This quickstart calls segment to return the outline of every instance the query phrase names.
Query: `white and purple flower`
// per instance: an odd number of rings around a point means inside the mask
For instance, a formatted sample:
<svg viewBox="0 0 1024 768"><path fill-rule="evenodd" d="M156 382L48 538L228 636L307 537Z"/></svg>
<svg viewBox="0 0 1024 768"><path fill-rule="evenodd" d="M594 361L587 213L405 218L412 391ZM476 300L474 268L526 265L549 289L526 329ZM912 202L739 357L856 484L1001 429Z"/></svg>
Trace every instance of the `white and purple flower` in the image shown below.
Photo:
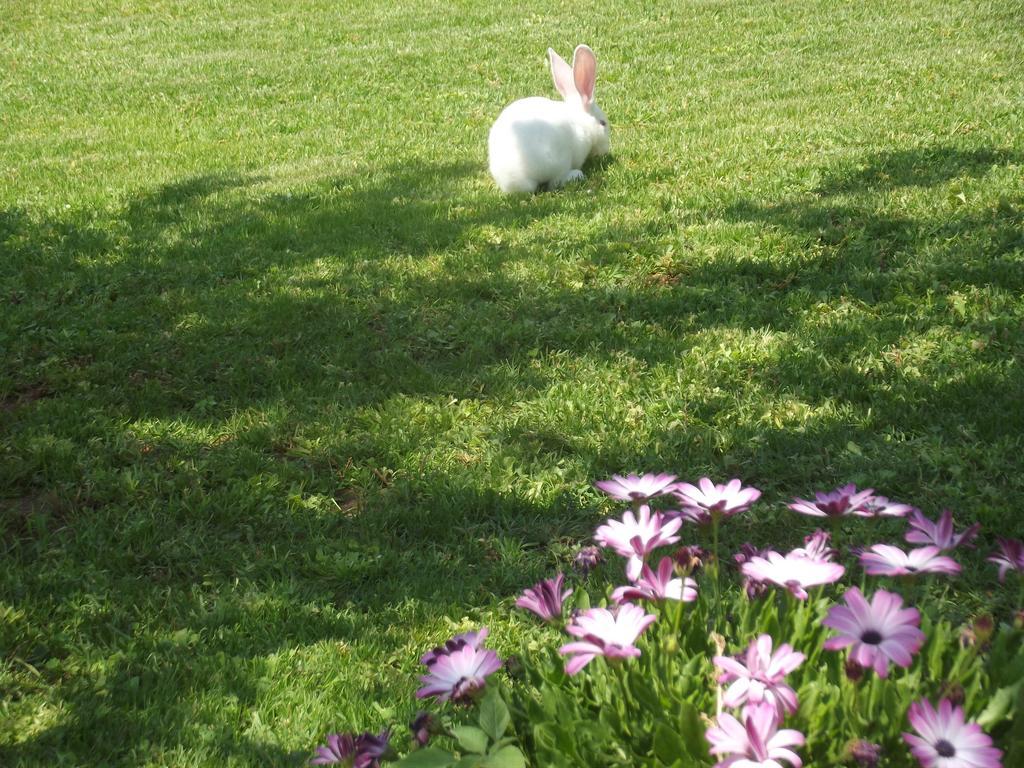
<svg viewBox="0 0 1024 768"><path fill-rule="evenodd" d="M916 508L911 505L892 501L886 497L877 495L871 497L864 503L863 508L864 514L860 515L866 517L904 517L909 513L916 511Z"/></svg>
<svg viewBox="0 0 1024 768"><path fill-rule="evenodd" d="M1024 541L1000 538L998 540L999 551L986 559L999 566L999 579L1001 583L1005 581L1007 573L1012 570L1024 573Z"/></svg>
<svg viewBox="0 0 1024 768"><path fill-rule="evenodd" d="M835 630L839 634L824 641L824 648L831 651L850 646L850 659L863 667L873 667L878 676L884 678L888 676L890 662L906 668L910 665L914 653L919 650L925 639L925 634L919 629L920 613L914 608L903 609L902 597L882 589L875 592L869 604L858 588L850 588L844 595L845 605L832 606L822 624Z"/></svg>
<svg viewBox="0 0 1024 768"><path fill-rule="evenodd" d="M914 510L908 519L908 524L911 529L906 532L904 539L909 543L935 546L943 550L951 550L961 545L968 546L980 530L980 523L976 523L959 533L955 532L953 524L952 511L945 509L938 520L934 522L927 518L918 510Z"/></svg>
<svg viewBox="0 0 1024 768"><path fill-rule="evenodd" d="M786 675L796 669L805 660L805 655L794 651L790 644L782 644L773 654L773 641L770 635L763 634L750 643L743 657L714 656L713 662L722 672L718 679L720 683L729 685L723 698L723 704L728 707L755 706L766 703L776 709L780 721L786 712L793 713L797 708L797 697L795 691L783 682Z"/></svg>
<svg viewBox="0 0 1024 768"><path fill-rule="evenodd" d="M346 733L331 733L326 738L326 744L317 747L315 756L309 761L309 765L317 766L326 765L340 765L355 768L378 768L380 761L390 750L390 731L386 729L377 736L368 732L357 735Z"/></svg>
<svg viewBox="0 0 1024 768"><path fill-rule="evenodd" d="M468 645L474 648L479 648L490 632L487 627L483 627L479 630L463 633L445 642L442 646L436 647L422 656L420 662L429 667L440 657L447 655Z"/></svg>
<svg viewBox="0 0 1024 768"><path fill-rule="evenodd" d="M566 628L566 632L579 639L561 646L559 653L572 657L566 662L566 673L573 676L599 655L609 659L621 659L641 656L641 650L635 646L636 639L657 618L635 605L626 602L613 612L603 608L595 608L582 612Z"/></svg>
<svg viewBox="0 0 1024 768"><path fill-rule="evenodd" d="M555 621L561 619L564 601L573 593L573 589L563 590L562 585L565 576L560 573L553 579L546 579L525 590L515 603L516 606L532 612L546 621Z"/></svg>
<svg viewBox="0 0 1024 768"><path fill-rule="evenodd" d="M616 604L638 600L655 601L672 600L691 603L697 599L697 583L691 578L673 577L675 572L675 560L670 557L663 557L660 562L656 571L652 570L649 565L644 564L641 575L632 585L619 587L614 590L611 597Z"/></svg>
<svg viewBox="0 0 1024 768"><path fill-rule="evenodd" d="M809 516L824 517L835 519L850 515L865 517L873 516L868 507L869 501L873 498L874 489L867 489L859 492L854 484L849 484L829 492L816 492L814 502L798 498L788 505L789 509Z"/></svg>
<svg viewBox="0 0 1024 768"><path fill-rule="evenodd" d="M830 546L830 533L817 529L810 535L804 538L804 546L791 551L789 555L797 555L820 561L829 562L833 561L838 552Z"/></svg>
<svg viewBox="0 0 1024 768"><path fill-rule="evenodd" d="M484 627L479 632L463 634L449 641L445 645L430 652L421 659L428 669L427 674L420 677L420 682L424 684L416 693L417 699L435 695L440 702L450 700L457 702L470 700L485 686L487 677L501 667L502 661L493 650L479 647L488 632Z"/></svg>
<svg viewBox="0 0 1024 768"><path fill-rule="evenodd" d="M626 511L621 521L610 519L596 530L595 540L602 546L608 547L627 559L627 577L632 581L638 578L641 572L644 560L648 554L659 547L678 542L680 537L676 533L682 525L681 519L670 519L658 512L652 513L648 506L642 505L635 514L632 510Z"/></svg>
<svg viewBox="0 0 1024 768"><path fill-rule="evenodd" d="M669 492L677 476L663 473L657 474L649 473L642 476L631 474L627 476L613 475L611 480L595 481L595 487L613 498L630 502L645 501Z"/></svg>
<svg viewBox="0 0 1024 768"><path fill-rule="evenodd" d="M700 524L710 523L714 515L726 517L746 511L761 495L761 490L751 487L743 487L741 480L735 478L723 485L716 484L707 477L700 479L697 486L687 483L678 483L672 491L681 504L680 516L688 521Z"/></svg>
<svg viewBox="0 0 1024 768"><path fill-rule="evenodd" d="M925 573L939 573L956 576L961 570L961 566L951 558L942 554L938 546L928 546L915 549L906 552L897 547L884 544L875 544L868 551L861 554L859 560L868 575L893 576L912 576Z"/></svg>
<svg viewBox="0 0 1024 768"><path fill-rule="evenodd" d="M706 737L711 745L710 752L722 758L713 768L783 768L782 763L787 762L794 768L802 768L802 759L789 747L802 746L805 742L804 734L790 729L778 730L777 713L773 707L762 705L747 709L742 723L729 713L718 714L717 724L706 731Z"/></svg>
<svg viewBox="0 0 1024 768"><path fill-rule="evenodd" d="M917 734L904 733L903 738L914 756L923 768L1001 768L1002 751L993 747L992 740L978 724L966 722L962 708L953 706L949 700L942 699L937 710L926 700L920 700L911 704L907 717Z"/></svg>
<svg viewBox="0 0 1024 768"><path fill-rule="evenodd" d="M741 566L742 573L754 581L768 582L787 589L796 597L802 600L808 597L806 588L834 582L841 578L846 569L841 564L811 559L800 554L789 553L785 556L771 550L765 557L755 556Z"/></svg>

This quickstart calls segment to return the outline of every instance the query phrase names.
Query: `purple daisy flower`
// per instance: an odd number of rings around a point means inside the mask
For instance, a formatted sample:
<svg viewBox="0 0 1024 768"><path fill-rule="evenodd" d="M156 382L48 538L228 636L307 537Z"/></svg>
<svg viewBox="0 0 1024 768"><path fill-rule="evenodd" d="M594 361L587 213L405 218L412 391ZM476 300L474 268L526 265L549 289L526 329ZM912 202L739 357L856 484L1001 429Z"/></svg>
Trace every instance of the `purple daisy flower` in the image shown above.
<svg viewBox="0 0 1024 768"><path fill-rule="evenodd" d="M761 495L761 491L752 487L743 488L741 480L734 478L724 485L717 485L706 477L699 479L698 487L688 483L678 483L672 492L680 501L682 508L679 514L688 521L700 524L710 523L713 515L730 516L747 510Z"/></svg>
<svg viewBox="0 0 1024 768"><path fill-rule="evenodd" d="M443 645L435 648L423 655L420 659L421 663L429 667L441 657L447 655L468 645L474 648L479 648L488 635L489 631L488 627L483 627L479 630L460 634L449 640Z"/></svg>
<svg viewBox="0 0 1024 768"><path fill-rule="evenodd" d="M619 659L641 656L641 651L634 644L639 635L657 618L635 605L627 603L620 606L614 613L604 608L595 608L582 612L566 627L566 631L580 640L563 645L559 650L560 654L573 656L566 662L566 673L573 676L599 655L609 659Z"/></svg>
<svg viewBox="0 0 1024 768"><path fill-rule="evenodd" d="M417 699L435 695L442 702L450 699L455 702L466 701L473 698L476 693L485 686L488 676L502 667L502 661L493 650L479 649L471 645L467 644L447 654L438 656L428 665L428 673L420 677L420 682L425 685L416 692Z"/></svg>
<svg viewBox="0 0 1024 768"><path fill-rule="evenodd" d="M948 700L942 699L937 712L927 700L916 701L909 708L908 719L917 734L904 733L903 738L913 754L923 768L1001 768L1002 752L992 746L992 739L975 723L966 722L963 709L952 705Z"/></svg>
<svg viewBox="0 0 1024 768"><path fill-rule="evenodd" d="M961 566L950 557L942 555L940 549L934 546L922 547L905 552L894 546L883 544L875 544L867 551L860 555L860 562L868 575L895 576L909 576L924 573L941 573L953 576L961 571Z"/></svg>
<svg viewBox="0 0 1024 768"><path fill-rule="evenodd" d="M936 546L943 550L950 550L962 545L967 546L976 536L981 527L979 523L975 523L960 533L956 533L953 526L952 511L945 509L936 523L927 518L918 510L914 510L908 519L908 524L911 529L905 534L904 539L909 543Z"/></svg>
<svg viewBox="0 0 1024 768"><path fill-rule="evenodd" d="M717 718L717 724L706 731L706 738L711 743L710 753L726 758L715 764L714 768L783 768L782 761L788 763L794 768L802 768L802 759L788 747L801 746L806 742L803 733L790 729L778 730L777 714L772 706L750 707L744 714L744 723L727 713L720 713Z"/></svg>
<svg viewBox="0 0 1024 768"><path fill-rule="evenodd" d="M903 517L917 509L910 505L892 501L886 497L877 495L868 498L863 507L865 514L860 515L866 517Z"/></svg>
<svg viewBox="0 0 1024 768"><path fill-rule="evenodd" d="M919 650L925 639L924 633L919 629L920 613L914 608L902 609L903 601L899 595L883 590L874 593L870 605L858 588L850 588L844 595L845 606L832 606L822 624L835 630L840 634L826 640L823 647L829 651L851 646L850 658L863 667L873 667L879 677L887 678L890 661L902 667L909 667L914 653Z"/></svg>
<svg viewBox="0 0 1024 768"><path fill-rule="evenodd" d="M562 591L563 574L559 573L554 579L546 579L525 590L515 602L515 606L531 611L546 621L561 620L564 601L573 593L572 589Z"/></svg>
<svg viewBox="0 0 1024 768"><path fill-rule="evenodd" d="M697 583L691 578L672 578L675 570L675 563L672 557L662 557L656 572L644 563L641 575L632 586L620 586L614 590L611 597L616 604L637 600L657 601L670 600L685 602L694 602L697 598Z"/></svg>
<svg viewBox="0 0 1024 768"><path fill-rule="evenodd" d="M743 574L756 581L768 582L787 589L796 597L802 600L808 597L806 588L834 582L841 578L846 569L841 564L810 559L802 555L790 553L784 556L777 552L771 551L764 557L755 556L741 566Z"/></svg>
<svg viewBox="0 0 1024 768"><path fill-rule="evenodd" d="M805 660L805 655L794 651L790 645L784 643L773 654L773 641L770 635L763 634L750 643L742 660L726 656L715 656L712 661L722 672L718 679L721 684L731 683L724 696L723 703L726 707L755 706L766 703L776 709L780 721L785 712L794 713L797 708L797 697L795 691L783 682L786 675L796 669Z"/></svg>
<svg viewBox="0 0 1024 768"><path fill-rule="evenodd" d="M632 510L626 511L621 521L610 519L596 530L595 539L601 546L610 547L621 556L628 558L627 567L627 577L631 580L639 578L645 556L659 547L678 542L680 537L676 534L683 522L678 519L669 519L660 513L651 513L650 508L645 505L640 507L635 516Z"/></svg>
<svg viewBox="0 0 1024 768"><path fill-rule="evenodd" d="M377 735L366 732L358 735L335 733L326 736L326 744L318 747L315 756L309 761L309 765L327 765L338 764L360 768L378 768L380 759L390 750L390 731L386 729Z"/></svg>
<svg viewBox="0 0 1024 768"><path fill-rule="evenodd" d="M998 540L999 552L987 558L987 561L995 563L999 566L999 582L1004 582L1008 571L1013 570L1024 573L1024 541L1000 538Z"/></svg>
<svg viewBox="0 0 1024 768"><path fill-rule="evenodd" d="M736 564L741 567L755 557L764 558L772 550L766 549L758 548L748 542L741 545L740 550L733 555L733 559ZM754 599L763 595L768 589L767 585L763 582L744 575L743 581L742 585L748 599Z"/></svg>
<svg viewBox="0 0 1024 768"><path fill-rule="evenodd" d="M850 515L855 515L865 517L872 516L866 507L874 492L874 488L858 491L853 483L826 493L816 492L814 503L797 497L793 503L788 505L789 509L806 515L819 517L838 518Z"/></svg>
<svg viewBox="0 0 1024 768"><path fill-rule="evenodd" d="M797 555L806 557L812 560L831 562L838 553L835 549L830 546L830 534L822 530L818 529L808 536L804 538L804 546L791 551L790 555Z"/></svg>
<svg viewBox="0 0 1024 768"><path fill-rule="evenodd" d="M677 476L663 473L659 474L648 473L641 476L631 474L625 477L618 475L613 475L611 480L606 480L595 482L595 487L613 498L630 502L643 501L668 493Z"/></svg>
<svg viewBox="0 0 1024 768"><path fill-rule="evenodd" d="M316 756L309 760L309 765L326 765L347 763L351 765L354 761L356 752L355 735L347 733L333 733L326 736L326 744L317 747Z"/></svg>

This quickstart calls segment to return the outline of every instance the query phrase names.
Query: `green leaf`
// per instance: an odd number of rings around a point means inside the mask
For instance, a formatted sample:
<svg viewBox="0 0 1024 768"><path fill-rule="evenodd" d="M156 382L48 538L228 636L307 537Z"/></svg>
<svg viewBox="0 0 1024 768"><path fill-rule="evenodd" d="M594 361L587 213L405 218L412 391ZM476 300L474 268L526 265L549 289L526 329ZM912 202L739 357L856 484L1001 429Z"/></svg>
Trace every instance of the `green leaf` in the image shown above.
<svg viewBox="0 0 1024 768"><path fill-rule="evenodd" d="M983 729L988 730L994 725L1002 721L1008 713L1018 691L1022 685L1021 681L1013 685L998 689L992 696L987 707L979 716L976 721Z"/></svg>
<svg viewBox="0 0 1024 768"><path fill-rule="evenodd" d="M479 719L479 726L495 741L499 740L504 734L509 725L510 719L508 708L495 688L489 688L481 704Z"/></svg>
<svg viewBox="0 0 1024 768"><path fill-rule="evenodd" d="M654 738L654 751L659 760L667 765L671 765L682 756L689 752L679 733L663 721L660 721L655 729Z"/></svg>
<svg viewBox="0 0 1024 768"><path fill-rule="evenodd" d="M511 746L505 746L486 758L482 765L488 768L526 768L526 761L524 755L517 747Z"/></svg>
<svg viewBox="0 0 1024 768"><path fill-rule="evenodd" d="M479 728L472 726L457 726L451 731L463 750L478 754L485 754L488 744L488 737L486 733Z"/></svg>
<svg viewBox="0 0 1024 768"><path fill-rule="evenodd" d="M433 747L426 747L412 752L400 761L396 763L396 767L403 768L447 768L456 762L455 756L443 750Z"/></svg>
<svg viewBox="0 0 1024 768"><path fill-rule="evenodd" d="M950 629L946 623L939 621L930 632L926 629L922 627L922 631L926 632L926 636L930 636L931 644L927 669L931 674L943 680L944 671L943 657L947 642Z"/></svg>
<svg viewBox="0 0 1024 768"><path fill-rule="evenodd" d="M651 684L649 676L636 669L630 669L627 676L629 693L638 704L652 714L662 711L663 707L656 693ZM627 699L627 707L631 704Z"/></svg>
<svg viewBox="0 0 1024 768"><path fill-rule="evenodd" d="M705 736L705 729L701 721L699 712L693 705L686 701L680 701L679 735L681 740L686 746L691 756L698 759L706 759L708 755L708 746Z"/></svg>

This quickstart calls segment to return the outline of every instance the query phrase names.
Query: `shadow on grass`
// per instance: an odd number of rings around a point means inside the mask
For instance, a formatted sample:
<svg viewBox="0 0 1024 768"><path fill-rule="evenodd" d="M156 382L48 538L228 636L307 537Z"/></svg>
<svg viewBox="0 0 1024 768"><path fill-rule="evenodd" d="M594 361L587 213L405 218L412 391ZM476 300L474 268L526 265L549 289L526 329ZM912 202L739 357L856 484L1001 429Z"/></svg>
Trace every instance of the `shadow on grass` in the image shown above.
<svg viewBox="0 0 1024 768"><path fill-rule="evenodd" d="M518 491L490 490L485 474L462 480L458 466L396 479L390 469L409 446L430 440L403 432L416 419L453 431L460 419L444 402L519 402L549 387L552 376L531 363L548 355L609 362L628 356L644 369L682 365L702 334L728 335L762 329L778 336L776 353L723 385L814 406L828 401L871 413L857 427L838 419L807 430L771 422L722 423L728 390L691 403L682 424L664 426L651 455L626 455L612 442L593 453L566 431L525 422L498 426L492 435L513 465L553 464L580 454L595 476L632 466L713 467L768 488L803 491L807 478L868 476L905 482L918 473L956 480L977 470L979 445L1021 448L1023 373L1008 362L1019 347L1019 317L999 305L996 292L1024 292L1024 200L1014 196L989 209L939 217L903 212L878 197L894 187L928 189L1023 161L1008 151L940 148L869 155L853 166L826 170L813 193L782 201L736 200L703 218L785 239L785 258L683 259L667 277L589 288L535 277L550 252L605 268L636 269L611 243L642 243L650 231L576 226L594 215L594 201L572 191L520 200L473 192L471 165L412 163L281 194L262 178L224 175L191 179L138 196L113 222L45 220L22 210L0 213L0 241L11 255L0 267L6 305L1 327L13 364L1 377L11 498L2 511L11 570L2 580L5 599L24 612L4 625L5 655L40 670L62 714L58 724L7 750L7 763L28 765L45 755L82 765L127 764L196 745L241 764L285 764L294 758L267 739L203 730L202 702L228 700L241 718L258 707L272 657L291 648L327 643L362 644L383 655L402 646L387 630L414 615L427 621L510 594L535 578L592 526L593 513L567 492L553 509ZM974 339L948 359L904 360L932 334ZM895 468L863 454L895 438L923 448ZM390 677L411 679L414 659L358 689L370 699ZM341 426L339 435L310 434L302 427L327 413ZM1007 481L988 478L967 493L997 493ZM102 674L77 661L82 654L103 657ZM27 696L33 684L19 681L7 694ZM163 713L153 708L172 700L184 702Z"/></svg>

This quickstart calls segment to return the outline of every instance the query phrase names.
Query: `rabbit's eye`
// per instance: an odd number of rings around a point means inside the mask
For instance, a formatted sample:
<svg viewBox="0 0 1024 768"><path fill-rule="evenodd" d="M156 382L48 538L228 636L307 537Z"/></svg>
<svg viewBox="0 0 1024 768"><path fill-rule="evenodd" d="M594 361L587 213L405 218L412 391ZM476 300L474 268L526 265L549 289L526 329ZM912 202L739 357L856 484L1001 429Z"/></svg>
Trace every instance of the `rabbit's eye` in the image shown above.
<svg viewBox="0 0 1024 768"><path fill-rule="evenodd" d="M599 124L603 127L607 127L607 121L605 120L599 120Z"/></svg>

